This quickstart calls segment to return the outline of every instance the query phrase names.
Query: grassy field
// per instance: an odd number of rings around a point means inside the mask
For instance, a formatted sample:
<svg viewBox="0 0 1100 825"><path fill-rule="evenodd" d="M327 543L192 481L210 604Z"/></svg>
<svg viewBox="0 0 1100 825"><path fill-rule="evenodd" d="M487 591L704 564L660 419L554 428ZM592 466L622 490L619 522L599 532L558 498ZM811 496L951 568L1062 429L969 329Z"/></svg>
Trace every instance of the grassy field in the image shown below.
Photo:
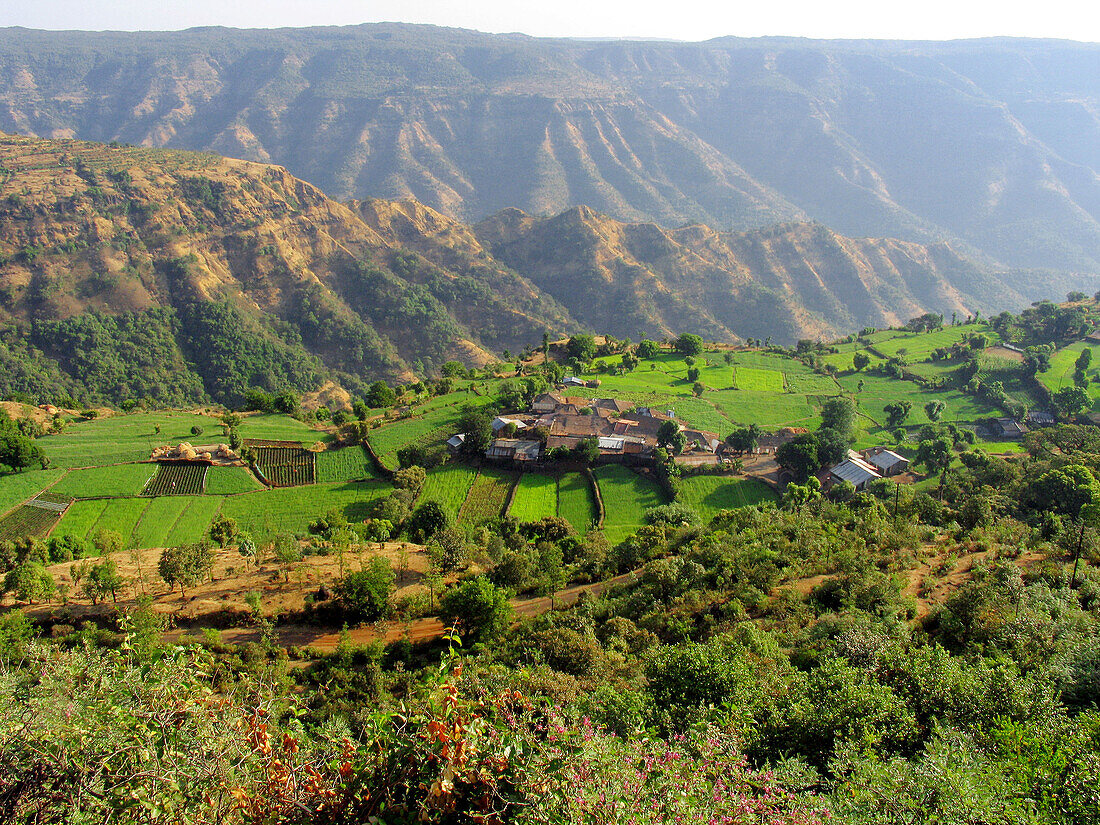
<svg viewBox="0 0 1100 825"><path fill-rule="evenodd" d="M745 424L755 422L765 429L773 429L785 426L799 426L814 429L820 424L821 420L818 408L805 396L736 390L722 392L708 393L703 397L716 404L718 408L730 422Z"/></svg>
<svg viewBox="0 0 1100 825"><path fill-rule="evenodd" d="M770 369L762 369L738 365L736 369L735 384L738 389L747 391L779 393L784 392L784 375L781 371Z"/></svg>
<svg viewBox="0 0 1100 825"><path fill-rule="evenodd" d="M951 421L969 422L983 418L1003 415L998 408L983 400L955 390L926 391L913 382L884 376L863 374L840 376L838 380L843 387L854 394L861 412L880 424L884 424L887 418L884 408L887 404L902 400L909 400L913 406L911 413L904 423L908 426L929 423L923 408L931 400L942 400L946 405L941 421ZM864 390L856 392L860 381L864 382Z"/></svg>
<svg viewBox="0 0 1100 825"><path fill-rule="evenodd" d="M221 508L222 513L236 519L240 527L250 532L259 540L279 532L306 533L309 522L331 509L339 509L350 521L361 521L368 517L372 502L388 494L393 489L378 482L341 482L275 489L225 498Z"/></svg>
<svg viewBox="0 0 1100 825"><path fill-rule="evenodd" d="M1100 388L1091 381L1100 375L1100 347L1091 346L1086 342L1078 342L1053 353L1050 358L1050 369L1036 374L1036 379L1052 394L1062 388L1074 385L1075 362L1079 355L1087 346L1093 350L1093 359L1086 374L1090 380L1086 390L1093 401L1093 411L1100 409Z"/></svg>
<svg viewBox="0 0 1100 825"><path fill-rule="evenodd" d="M131 545L140 548L162 547L169 544L169 536L177 536L172 529L182 514L196 501L198 497L168 496L150 500L131 536ZM186 541L174 541L175 545Z"/></svg>
<svg viewBox="0 0 1100 825"><path fill-rule="evenodd" d="M71 470L52 488L52 492L77 498L91 498L107 496L127 496L140 494L148 482L157 473L158 465L150 463L144 463Z"/></svg>
<svg viewBox="0 0 1100 825"><path fill-rule="evenodd" d="M154 447L166 444L177 444L183 441L194 443L217 443L223 439L220 423L212 417L177 411L118 415L70 424L62 434L42 436L37 442L53 465L64 467L90 467L148 460ZM202 426L205 431L203 436L192 435L190 431L193 426Z"/></svg>
<svg viewBox="0 0 1100 825"><path fill-rule="evenodd" d="M254 439L284 441L295 441L307 446L326 439L327 434L312 428L306 424L285 414L272 413L245 416L237 427L242 439Z"/></svg>
<svg viewBox="0 0 1100 825"><path fill-rule="evenodd" d="M321 483L341 481L352 481L374 479L378 476L364 448L357 445L336 450L328 450L316 454L316 480Z"/></svg>
<svg viewBox="0 0 1100 825"><path fill-rule="evenodd" d="M706 524L721 510L758 504L779 500L774 490L758 480L717 475L698 475L681 479L677 482L678 496L677 500L695 510Z"/></svg>
<svg viewBox="0 0 1100 825"><path fill-rule="evenodd" d="M791 393L804 395L827 396L839 395L842 391L835 379L829 376L814 373L802 374L794 374L788 373L786 377L786 388Z"/></svg>
<svg viewBox="0 0 1100 825"><path fill-rule="evenodd" d="M488 467L482 469L470 490L458 518L461 523L477 525L485 520L496 518L502 515L509 491L516 482L518 473Z"/></svg>
<svg viewBox="0 0 1100 825"><path fill-rule="evenodd" d="M598 483L605 510L604 531L611 544L617 544L644 524L645 510L666 503L666 498L663 492L655 483L620 465L607 465L593 470Z"/></svg>
<svg viewBox="0 0 1100 825"><path fill-rule="evenodd" d="M457 518L458 514L477 475L476 469L460 464L450 463L442 467L434 469L429 472L417 502L433 500L443 505L453 520Z"/></svg>
<svg viewBox="0 0 1100 825"><path fill-rule="evenodd" d="M5 513L34 496L61 478L64 470L35 470L0 476L0 513Z"/></svg>
<svg viewBox="0 0 1100 825"><path fill-rule="evenodd" d="M209 495L230 495L257 491L264 488L248 468L240 467L212 467L207 471L205 483L205 493Z"/></svg>
<svg viewBox="0 0 1100 825"><path fill-rule="evenodd" d="M414 444L426 447L443 443L455 433L455 426L462 413L459 406L453 404L429 409L421 415L386 424L379 428L371 430L368 437L371 445L385 466L395 470L398 466L397 451ZM490 399L462 394L463 400L480 405Z"/></svg>
<svg viewBox="0 0 1100 825"><path fill-rule="evenodd" d="M557 490L557 479L553 475L538 473L524 473L519 478L514 499L508 513L512 517L520 521L536 521L543 518L556 516L558 511Z"/></svg>
<svg viewBox="0 0 1100 825"><path fill-rule="evenodd" d="M86 538L94 525L106 509L110 501L103 499L72 502L52 534L56 536L70 536L80 539Z"/></svg>
<svg viewBox="0 0 1100 825"><path fill-rule="evenodd" d="M873 345L878 351L889 357L899 357L910 363L927 360L934 349L948 347L960 341L970 334L977 333L984 335L990 344L1000 342L1000 336L984 323L972 323L955 326L946 326L931 333L903 333L895 335L886 340L876 340L872 337Z"/></svg>
<svg viewBox="0 0 1100 825"><path fill-rule="evenodd" d="M596 504L589 481L583 473L571 472L560 475L557 481L557 514L571 523L580 536L584 536L597 516Z"/></svg>

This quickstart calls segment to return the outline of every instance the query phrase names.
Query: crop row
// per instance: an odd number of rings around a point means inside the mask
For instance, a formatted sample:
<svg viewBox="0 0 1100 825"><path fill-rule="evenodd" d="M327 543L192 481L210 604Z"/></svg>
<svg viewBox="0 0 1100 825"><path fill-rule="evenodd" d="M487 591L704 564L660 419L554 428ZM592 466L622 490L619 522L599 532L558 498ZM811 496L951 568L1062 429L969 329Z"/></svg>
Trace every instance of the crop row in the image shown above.
<svg viewBox="0 0 1100 825"><path fill-rule="evenodd" d="M270 485L277 487L288 487L312 484L316 481L316 467L315 454L302 448L259 447L255 448L257 467Z"/></svg>
<svg viewBox="0 0 1100 825"><path fill-rule="evenodd" d="M145 487L142 495L147 496L180 495L197 495L203 493L208 465L196 462L160 463L156 474Z"/></svg>
<svg viewBox="0 0 1100 825"><path fill-rule="evenodd" d="M515 474L501 471L484 469L478 476L467 496L458 519L464 523L478 524L484 521L501 517L509 493L516 480Z"/></svg>
<svg viewBox="0 0 1100 825"><path fill-rule="evenodd" d="M57 523L61 516L60 511L28 505L22 505L0 520L0 541L11 541L25 536L42 537Z"/></svg>

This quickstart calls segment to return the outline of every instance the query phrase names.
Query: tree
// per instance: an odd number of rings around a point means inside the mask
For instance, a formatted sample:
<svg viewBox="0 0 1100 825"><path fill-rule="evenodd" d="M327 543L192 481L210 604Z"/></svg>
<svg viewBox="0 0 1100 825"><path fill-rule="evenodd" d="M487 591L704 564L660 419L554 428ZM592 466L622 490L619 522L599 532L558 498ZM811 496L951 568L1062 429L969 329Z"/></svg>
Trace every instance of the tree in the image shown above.
<svg viewBox="0 0 1100 825"><path fill-rule="evenodd" d="M594 463L599 457L599 443L597 437L592 436L581 439L573 448L572 451L573 457L577 460L590 465Z"/></svg>
<svg viewBox="0 0 1100 825"><path fill-rule="evenodd" d="M853 356L853 366L856 371L860 371L867 367L870 363L870 356L866 353L862 351L856 351Z"/></svg>
<svg viewBox="0 0 1100 825"><path fill-rule="evenodd" d="M924 409L929 421L936 422L940 420L947 404L940 400L933 400L928 402L924 405Z"/></svg>
<svg viewBox="0 0 1100 825"><path fill-rule="evenodd" d="M238 532L236 521L232 517L221 515L214 519L209 529L209 535L212 540L217 543L219 547L224 548L232 543Z"/></svg>
<svg viewBox="0 0 1100 825"><path fill-rule="evenodd" d="M113 601L117 603L117 591L123 586L124 582L113 559L105 558L101 563L93 566L82 575L82 589L85 595L96 604L110 595Z"/></svg>
<svg viewBox="0 0 1100 825"><path fill-rule="evenodd" d="M1090 407L1092 403L1087 391L1083 388L1078 386L1066 386L1053 393L1052 398L1053 405L1064 415L1069 416L1075 415Z"/></svg>
<svg viewBox="0 0 1100 825"><path fill-rule="evenodd" d="M566 345L566 351L569 357L575 359L579 362L584 363L588 363L595 357L597 348L593 336L588 334L581 334L570 337Z"/></svg>
<svg viewBox="0 0 1100 825"><path fill-rule="evenodd" d="M705 385L697 381L693 386L693 390L692 391L694 396L699 397L703 395L706 389Z"/></svg>
<svg viewBox="0 0 1100 825"><path fill-rule="evenodd" d="M293 415L298 413L300 401L297 395L291 391L284 391L275 396L273 400L273 406L275 411L289 415Z"/></svg>
<svg viewBox="0 0 1100 825"><path fill-rule="evenodd" d="M31 467L44 467L46 462L45 457L38 445L9 424L8 428L0 426L0 472L17 471Z"/></svg>
<svg viewBox="0 0 1100 825"><path fill-rule="evenodd" d="M462 638L472 642L488 640L502 633L510 624L513 611L506 592L500 589L484 576L478 576L457 583L447 590L440 600L440 618L444 625L454 625Z"/></svg>
<svg viewBox="0 0 1100 825"><path fill-rule="evenodd" d="M674 420L664 420L658 428L657 437L657 442L659 446L667 450L672 454L679 454L682 450L686 443L686 438L680 429L679 425Z"/></svg>
<svg viewBox="0 0 1100 825"><path fill-rule="evenodd" d="M282 532L275 535L272 542L272 553L277 562L284 566L284 578L289 581L289 567L302 559L301 547L297 538L289 533Z"/></svg>
<svg viewBox="0 0 1100 825"><path fill-rule="evenodd" d="M842 396L838 396L829 399L823 404L822 409L823 426L833 430L840 434L846 440L850 439L854 429L857 411L855 403L849 398Z"/></svg>
<svg viewBox="0 0 1100 825"><path fill-rule="evenodd" d="M422 467L415 465L397 470L394 474L392 480L395 487L412 491L414 494L418 494L422 488L426 480L426 470Z"/></svg>
<svg viewBox="0 0 1100 825"><path fill-rule="evenodd" d="M410 538L415 542L421 543L430 539L438 533L448 527L450 519L446 510L437 501L429 500L418 506L409 518L406 525Z"/></svg>
<svg viewBox="0 0 1100 825"><path fill-rule="evenodd" d="M779 466L793 473L797 482L802 483L819 468L821 464L818 453L818 442L816 436L811 433L804 433L781 445L776 452L776 460Z"/></svg>
<svg viewBox="0 0 1100 825"><path fill-rule="evenodd" d="M376 409L390 407L396 402L396 392L383 380L378 380L369 386L365 399L368 406Z"/></svg>
<svg viewBox="0 0 1100 825"><path fill-rule="evenodd" d="M390 614L390 599L395 578L394 573L388 561L381 556L373 556L363 570L347 574L335 584L335 592L347 609L357 614L365 621L374 621Z"/></svg>
<svg viewBox="0 0 1100 825"><path fill-rule="evenodd" d="M818 459L820 466L830 466L838 464L844 460L849 448L849 441L841 433L830 427L822 426L816 433Z"/></svg>
<svg viewBox="0 0 1100 825"><path fill-rule="evenodd" d="M643 338L637 346L636 353L639 358L646 359L652 359L660 353L660 346L657 342Z"/></svg>
<svg viewBox="0 0 1100 825"><path fill-rule="evenodd" d="M883 408L887 415L887 428L893 428L899 426L903 423L910 413L912 409L912 402L905 400L900 400L887 405Z"/></svg>
<svg viewBox="0 0 1100 825"><path fill-rule="evenodd" d="M939 436L935 438L922 440L919 444L914 462L925 466L930 474L941 473L940 487L941 491L946 480L946 476L954 456L951 440L945 436Z"/></svg>
<svg viewBox="0 0 1100 825"><path fill-rule="evenodd" d="M700 354L704 351L704 343L701 337L697 335L689 333L684 333L677 338L674 344L674 349L679 353L686 356L696 356Z"/></svg>
<svg viewBox="0 0 1100 825"><path fill-rule="evenodd" d="M210 571L213 565L214 557L210 543L202 542L165 548L162 553L158 562L158 572L164 582L171 588L179 585L182 599L185 594L185 588L195 585Z"/></svg>
<svg viewBox="0 0 1100 825"><path fill-rule="evenodd" d="M758 443L761 431L758 425L754 423L746 427L740 427L733 430L725 439L725 444L727 448L740 454L754 450Z"/></svg>
<svg viewBox="0 0 1100 825"><path fill-rule="evenodd" d="M53 578L40 563L25 560L7 573L4 580L4 592L13 592L17 599L31 603L38 601L44 601L50 598L55 590Z"/></svg>
<svg viewBox="0 0 1100 825"><path fill-rule="evenodd" d="M469 408L463 411L458 424L458 431L466 436L462 449L469 454L482 454L489 447L493 440L492 420L484 410L476 408Z"/></svg>
<svg viewBox="0 0 1100 825"><path fill-rule="evenodd" d="M690 367L687 371L686 375L687 381L693 383L698 381L700 376L700 371L698 367Z"/></svg>

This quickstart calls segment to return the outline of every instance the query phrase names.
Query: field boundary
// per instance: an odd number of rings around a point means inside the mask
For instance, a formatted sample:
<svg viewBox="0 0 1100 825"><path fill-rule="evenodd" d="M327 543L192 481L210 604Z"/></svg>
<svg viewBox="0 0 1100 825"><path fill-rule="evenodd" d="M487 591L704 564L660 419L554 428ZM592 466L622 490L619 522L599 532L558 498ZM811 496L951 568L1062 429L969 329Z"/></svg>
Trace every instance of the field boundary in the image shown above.
<svg viewBox="0 0 1100 825"><path fill-rule="evenodd" d="M376 469L387 479L392 479L395 471L385 465L375 451L368 436L362 439L362 445Z"/></svg>
<svg viewBox="0 0 1100 825"><path fill-rule="evenodd" d="M462 521L463 515L470 498L470 493L481 477L481 467L478 467L477 472L471 482L466 495L461 506L458 510L455 517L456 524Z"/></svg>
<svg viewBox="0 0 1100 825"><path fill-rule="evenodd" d="M605 516L605 510L601 492L597 481L594 476L590 467L585 467L584 472L594 495L597 511L596 529L599 530L603 528Z"/></svg>

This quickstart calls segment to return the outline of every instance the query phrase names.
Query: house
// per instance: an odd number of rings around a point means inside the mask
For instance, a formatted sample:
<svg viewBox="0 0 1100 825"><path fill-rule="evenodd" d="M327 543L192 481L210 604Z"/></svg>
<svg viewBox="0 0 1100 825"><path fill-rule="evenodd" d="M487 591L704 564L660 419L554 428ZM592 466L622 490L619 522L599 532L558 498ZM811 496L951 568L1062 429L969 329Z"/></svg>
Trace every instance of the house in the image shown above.
<svg viewBox="0 0 1100 825"><path fill-rule="evenodd" d="M541 414L554 412L559 406L566 403L564 397L556 393L543 393L535 398L531 405L531 409L534 413Z"/></svg>
<svg viewBox="0 0 1100 825"><path fill-rule="evenodd" d="M863 490L869 482L882 478L878 470L860 457L851 457L851 450L850 457L830 470L830 477L834 483L841 481L847 481L853 484L857 490Z"/></svg>
<svg viewBox="0 0 1100 825"><path fill-rule="evenodd" d="M453 436L447 440L446 445L452 453L456 453L461 450L465 442L467 435L466 433L461 433Z"/></svg>
<svg viewBox="0 0 1100 825"><path fill-rule="evenodd" d="M684 430L683 433L686 439L685 452L690 451L710 453L716 453L721 445L722 441L717 434L704 431Z"/></svg>
<svg viewBox="0 0 1100 825"><path fill-rule="evenodd" d="M1028 412L1025 422L1029 425L1042 427L1045 426L1051 426L1056 422L1053 414L1047 411L1039 410L1033 410Z"/></svg>
<svg viewBox="0 0 1100 825"><path fill-rule="evenodd" d="M590 405L593 410L602 415L610 415L617 416L634 408L632 403L615 399L594 399Z"/></svg>
<svg viewBox="0 0 1100 825"><path fill-rule="evenodd" d="M1011 418L999 418L994 421L992 427L994 434L1000 437L1017 440L1022 438L1028 431L1025 425Z"/></svg>
<svg viewBox="0 0 1100 825"><path fill-rule="evenodd" d="M587 387L587 382L583 379L573 376L568 376L564 379L563 384L568 387Z"/></svg>
<svg viewBox="0 0 1100 825"><path fill-rule="evenodd" d="M792 440L797 436L809 432L806 428L787 427L779 430L774 433L763 433L758 437L757 446L752 450L753 454L760 455L774 454L779 447Z"/></svg>
<svg viewBox="0 0 1100 825"><path fill-rule="evenodd" d="M541 452L541 443L537 441L531 441L516 439L497 439L491 443L485 454L487 458L502 460L513 460L519 462L534 462L539 459Z"/></svg>
<svg viewBox="0 0 1100 825"><path fill-rule="evenodd" d="M492 428L494 432L497 432L510 424L514 424L517 430L527 429L527 425L522 420L513 418L498 416L492 422Z"/></svg>
<svg viewBox="0 0 1100 825"><path fill-rule="evenodd" d="M884 477L892 476L906 471L910 465L908 459L890 450L881 447L877 447L867 451L864 454L866 462L876 469Z"/></svg>

